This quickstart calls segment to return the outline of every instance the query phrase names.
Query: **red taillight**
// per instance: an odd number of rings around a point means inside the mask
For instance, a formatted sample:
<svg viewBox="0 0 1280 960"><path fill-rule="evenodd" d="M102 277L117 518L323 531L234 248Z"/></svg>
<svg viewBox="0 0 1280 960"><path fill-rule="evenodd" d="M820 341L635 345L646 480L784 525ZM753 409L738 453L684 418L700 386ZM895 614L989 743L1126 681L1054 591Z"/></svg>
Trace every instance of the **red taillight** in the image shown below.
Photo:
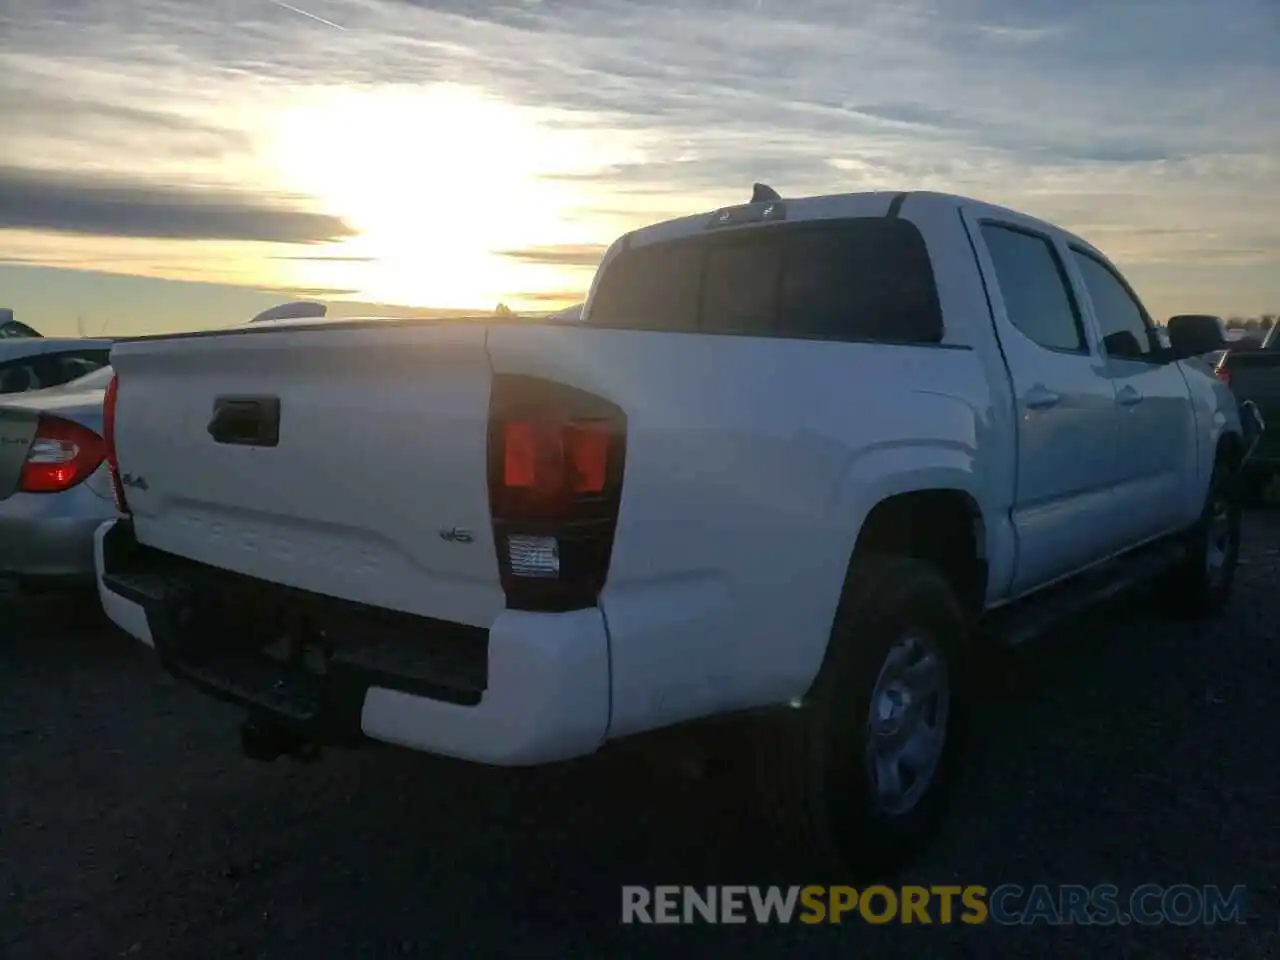
<svg viewBox="0 0 1280 960"><path fill-rule="evenodd" d="M522 609L565 610L595 605L607 575L619 507L626 440L626 423L620 408L595 395L536 377L495 376L490 414L489 467L490 506L499 563L509 607Z"/></svg>
<svg viewBox="0 0 1280 960"><path fill-rule="evenodd" d="M20 475L19 490L31 493L60 493L81 483L99 467L105 457L105 443L94 431L68 420L48 415L41 415Z"/></svg>
<svg viewBox="0 0 1280 960"><path fill-rule="evenodd" d="M115 442L115 423L118 389L118 375L113 375L105 391L103 407L103 426L106 456L116 506L119 511L127 516L130 512L122 485Z"/></svg>
<svg viewBox="0 0 1280 960"><path fill-rule="evenodd" d="M612 428L609 423L590 421L561 421L516 420L502 422L503 488L524 497L528 505L555 511L562 510L568 500L580 495L601 494L605 491Z"/></svg>
<svg viewBox="0 0 1280 960"><path fill-rule="evenodd" d="M1231 383L1231 379L1229 371L1225 365L1220 365L1215 369L1215 373L1219 380L1227 386L1230 387Z"/></svg>

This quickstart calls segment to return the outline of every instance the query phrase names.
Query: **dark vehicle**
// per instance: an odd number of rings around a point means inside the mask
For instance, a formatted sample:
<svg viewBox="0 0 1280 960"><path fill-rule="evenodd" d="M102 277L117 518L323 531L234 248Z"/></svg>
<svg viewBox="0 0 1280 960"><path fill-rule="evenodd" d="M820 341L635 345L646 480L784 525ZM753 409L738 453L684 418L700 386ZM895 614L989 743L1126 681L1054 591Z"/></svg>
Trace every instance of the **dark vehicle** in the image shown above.
<svg viewBox="0 0 1280 960"><path fill-rule="evenodd" d="M25 338L41 338L41 334L33 328L14 319L13 310L8 308L0 308L0 339Z"/></svg>
<svg viewBox="0 0 1280 960"><path fill-rule="evenodd" d="M1231 346L1215 366L1218 377L1230 387L1240 402L1253 401L1266 423L1280 424L1280 327L1272 326L1261 345L1241 350ZM1247 465L1244 475L1247 495L1254 499L1260 498L1280 470L1280 429L1264 431Z"/></svg>

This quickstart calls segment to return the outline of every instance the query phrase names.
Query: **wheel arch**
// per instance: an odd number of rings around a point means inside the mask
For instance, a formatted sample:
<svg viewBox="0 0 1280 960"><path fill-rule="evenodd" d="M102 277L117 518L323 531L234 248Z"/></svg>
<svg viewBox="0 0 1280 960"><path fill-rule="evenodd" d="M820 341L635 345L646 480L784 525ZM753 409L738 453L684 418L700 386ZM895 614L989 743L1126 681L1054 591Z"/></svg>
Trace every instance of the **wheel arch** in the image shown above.
<svg viewBox="0 0 1280 960"><path fill-rule="evenodd" d="M885 497L872 507L862 524L849 561L850 565L860 556L872 553L909 557L927 562L936 568L951 585L967 614L975 618L984 607L988 575L986 522L977 499L968 491L953 487L932 487L905 491Z"/></svg>

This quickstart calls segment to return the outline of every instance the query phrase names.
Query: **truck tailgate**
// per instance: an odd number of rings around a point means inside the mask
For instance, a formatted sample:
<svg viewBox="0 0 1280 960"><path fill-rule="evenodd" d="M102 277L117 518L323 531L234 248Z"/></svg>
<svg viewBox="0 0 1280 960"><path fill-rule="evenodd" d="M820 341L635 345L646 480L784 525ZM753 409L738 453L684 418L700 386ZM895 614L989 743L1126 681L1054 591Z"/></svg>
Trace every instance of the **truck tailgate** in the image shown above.
<svg viewBox="0 0 1280 960"><path fill-rule="evenodd" d="M152 547L263 580L425 616L488 628L504 605L489 517L486 475L486 431L491 376L481 323L373 323L237 329L233 331L131 341L117 345L111 358L119 379L115 436L120 468L138 540Z"/></svg>

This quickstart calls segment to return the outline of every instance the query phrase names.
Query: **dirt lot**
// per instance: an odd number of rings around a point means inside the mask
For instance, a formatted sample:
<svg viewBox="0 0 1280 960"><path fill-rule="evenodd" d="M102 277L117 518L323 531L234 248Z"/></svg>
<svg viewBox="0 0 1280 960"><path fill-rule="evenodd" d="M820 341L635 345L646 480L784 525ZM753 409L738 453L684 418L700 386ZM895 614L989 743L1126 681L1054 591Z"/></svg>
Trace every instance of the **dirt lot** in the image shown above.
<svg viewBox="0 0 1280 960"><path fill-rule="evenodd" d="M1280 675L1280 510L1252 512L1236 598L1227 618L1208 627L1162 623L1136 598L1016 657L989 691L978 721L979 742L940 843L903 880L922 883L1113 883L1126 890L1146 882L1249 886L1249 919L1244 925L1212 927L870 927L855 920L838 927L624 927L619 924L620 884L796 882L738 791L673 772L662 777L634 750L552 769L521 773L476 769L388 749L330 756L316 766L252 764L237 753L237 713L172 682L130 642L70 603L0 604L0 956L11 958L206 957L715 956L1101 956L1280 957L1280 756L1276 683Z"/></svg>

